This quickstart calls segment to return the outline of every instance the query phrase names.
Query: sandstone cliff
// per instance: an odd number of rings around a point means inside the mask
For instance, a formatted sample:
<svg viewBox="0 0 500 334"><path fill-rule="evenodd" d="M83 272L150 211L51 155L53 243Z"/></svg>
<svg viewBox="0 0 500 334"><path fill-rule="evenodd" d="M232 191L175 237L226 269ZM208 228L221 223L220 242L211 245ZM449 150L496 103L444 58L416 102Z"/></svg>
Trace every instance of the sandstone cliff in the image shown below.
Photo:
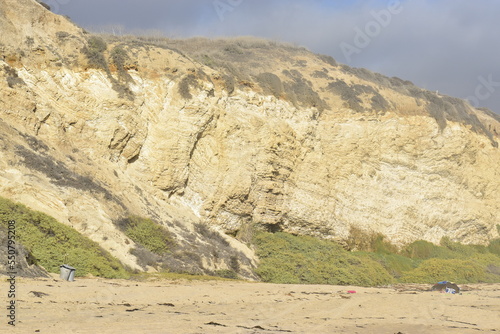
<svg viewBox="0 0 500 334"><path fill-rule="evenodd" d="M499 236L500 192L500 117L492 112L472 108L464 101L422 90L409 82L338 64L331 58L314 54L304 49L254 39L173 41L91 36L64 18L48 11L33 0L0 0L0 194L49 214L93 239L130 267L141 269L131 251L135 246L118 228L116 222L130 214L151 217L175 234L181 247L170 265L183 268L183 257L198 257L190 270L225 269L235 253L242 264L241 276L252 277L253 252L242 242L253 225L342 241L348 237L352 226L368 232L380 232L399 245L421 238L437 243L443 235L467 243L484 243ZM217 246L199 227L201 222L235 237L219 234L224 254L213 255Z"/></svg>

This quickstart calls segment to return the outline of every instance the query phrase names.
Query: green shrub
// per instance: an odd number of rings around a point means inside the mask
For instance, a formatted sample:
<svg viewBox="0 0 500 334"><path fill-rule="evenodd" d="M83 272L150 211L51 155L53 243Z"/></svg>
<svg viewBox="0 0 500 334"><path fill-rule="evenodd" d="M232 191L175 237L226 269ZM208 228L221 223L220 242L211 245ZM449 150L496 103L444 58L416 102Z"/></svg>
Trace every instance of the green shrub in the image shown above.
<svg viewBox="0 0 500 334"><path fill-rule="evenodd" d="M207 66L213 69L217 69L217 62L208 55L204 54L199 57L199 61L206 66Z"/></svg>
<svg viewBox="0 0 500 334"><path fill-rule="evenodd" d="M196 88L200 87L199 86L195 75L191 74L190 74L186 76L180 81L178 88L179 93L184 99L189 100L193 98L192 94L191 93L191 87Z"/></svg>
<svg viewBox="0 0 500 334"><path fill-rule="evenodd" d="M400 282L417 283L429 283L429 284L444 280L453 281L460 283L481 283L490 281L490 280L485 270L485 266L478 263L472 259L467 260L451 259L439 259L436 258L423 261L417 268L404 274Z"/></svg>
<svg viewBox="0 0 500 334"><path fill-rule="evenodd" d="M141 246L137 247L131 248L129 252L136 257L137 261L138 264L145 269L146 269L147 266L155 267L158 263L160 259L160 256Z"/></svg>
<svg viewBox="0 0 500 334"><path fill-rule="evenodd" d="M500 282L500 257L495 254L500 244L497 240L492 241L488 247L475 245L464 245L444 238L439 246L426 241L416 241L406 246L400 251L380 234L370 233L353 227L347 247L364 250L352 252L344 249L336 243L305 236L294 236L284 233L258 233L253 239L260 262L256 272L263 281L276 283L361 285L365 286L382 285L394 282L433 283L437 281L448 280L463 283Z"/></svg>
<svg viewBox="0 0 500 334"><path fill-rule="evenodd" d="M329 65L334 67L338 66L338 65L336 61L333 57L321 54L317 54L317 57Z"/></svg>
<svg viewBox="0 0 500 334"><path fill-rule="evenodd" d="M353 110L357 112L363 112L364 110L362 105L363 101L359 98L360 92L353 87L349 85L344 81L336 79L338 80L333 81L328 84L327 89L335 94L340 96L344 102L344 106Z"/></svg>
<svg viewBox="0 0 500 334"><path fill-rule="evenodd" d="M93 36L88 39L87 43L87 47L83 48L83 52L86 56L88 60L89 66L99 69L103 69L109 72L108 64L105 58L104 53L107 49L107 44L101 37Z"/></svg>
<svg viewBox="0 0 500 334"><path fill-rule="evenodd" d="M237 273L235 271L227 269L220 269L222 270L217 270L214 272L214 276L230 279L237 279L239 278Z"/></svg>
<svg viewBox="0 0 500 334"><path fill-rule="evenodd" d="M44 2L40 0L38 0L36 1L46 9L50 11L51 11L51 7L47 4Z"/></svg>
<svg viewBox="0 0 500 334"><path fill-rule="evenodd" d="M454 253L456 258L470 257L470 256L474 255L477 251L476 245L464 245L458 242L454 242L449 239L450 238L444 237L440 240L440 245L444 247L450 251Z"/></svg>
<svg viewBox="0 0 500 334"><path fill-rule="evenodd" d="M412 259L398 254L379 253L369 252L357 252L356 255L359 256L367 256L371 258L381 264L388 273L397 280L401 278L405 272L412 270L418 266L421 261Z"/></svg>
<svg viewBox="0 0 500 334"><path fill-rule="evenodd" d="M371 105L373 110L380 111L384 111L388 110L391 106L389 102L381 95L377 92L376 91L371 99Z"/></svg>
<svg viewBox="0 0 500 334"><path fill-rule="evenodd" d="M130 58L127 52L123 47L119 46L117 46L112 49L110 56L112 62L115 66L118 72L119 76L119 78L126 82L132 81L132 78L128 73L125 67L127 62Z"/></svg>
<svg viewBox="0 0 500 334"><path fill-rule="evenodd" d="M202 223L196 223L198 224L194 224L194 228L195 232L199 234L204 238L209 241L213 244L217 244L222 246L223 247L229 247L230 245L228 241L218 232L214 230L210 229L211 228L207 225Z"/></svg>
<svg viewBox="0 0 500 334"><path fill-rule="evenodd" d="M110 56L113 62L117 67L119 69L124 67L125 63L129 58L128 54L121 46L117 46L112 49Z"/></svg>
<svg viewBox="0 0 500 334"><path fill-rule="evenodd" d="M32 262L42 266L49 272L58 273L60 265L66 263L75 267L77 276L83 276L89 274L110 278L127 278L128 274L120 262L103 249L95 242L83 236L75 230L58 222L53 218L42 213L30 210L25 206L0 197L0 224L6 225L7 221L12 220L16 221L16 229L17 239L31 254Z"/></svg>
<svg viewBox="0 0 500 334"><path fill-rule="evenodd" d="M233 93L235 89L235 78L232 76L224 75L223 77L225 84L226 89L229 95Z"/></svg>
<svg viewBox="0 0 500 334"><path fill-rule="evenodd" d="M163 255L167 253L175 246L175 242L170 232L169 232L159 224L150 219L136 216L131 216L120 221L118 224L121 230L131 239L135 242L151 252L159 255Z"/></svg>
<svg viewBox="0 0 500 334"><path fill-rule="evenodd" d="M25 82L18 75L17 70L9 66L4 66L3 69L7 76L7 82L9 87L12 88L17 85L25 85Z"/></svg>
<svg viewBox="0 0 500 334"><path fill-rule="evenodd" d="M272 73L266 72L267 73L262 73L257 76L256 79L258 81L264 92L266 94L274 95L275 97L279 97L282 95L284 88L280 78L276 75Z"/></svg>
<svg viewBox="0 0 500 334"><path fill-rule="evenodd" d="M375 234L375 235L371 241L371 251L376 253L385 254L394 254L398 252L398 250L396 246L394 246L389 240L388 242L387 238L383 235L379 233L377 234Z"/></svg>
<svg viewBox="0 0 500 334"><path fill-rule="evenodd" d="M332 79L328 74L328 72L322 71L315 71L312 76L313 78L320 79L318 78L325 79Z"/></svg>
<svg viewBox="0 0 500 334"><path fill-rule="evenodd" d="M241 268L240 269L240 264L237 256L234 255L230 257L229 266L235 273L239 272Z"/></svg>
<svg viewBox="0 0 500 334"><path fill-rule="evenodd" d="M125 69L125 63L129 58L128 54L121 46L117 46L112 49L110 53L110 61L116 66L118 73L118 79L114 78L111 73L108 62L105 56L108 46L105 40L98 36L91 36L87 41L87 46L82 49L82 51L87 58L89 67L104 70L112 84L112 88L117 92L120 98L125 98L130 100L134 100L134 94L130 89L127 83L134 80L132 78Z"/></svg>
<svg viewBox="0 0 500 334"><path fill-rule="evenodd" d="M500 256L500 239L494 239L496 240L492 240L488 246L487 249L489 252L497 255Z"/></svg>
<svg viewBox="0 0 500 334"><path fill-rule="evenodd" d="M254 241L257 247L257 254L260 259L260 263L256 271L263 281L277 283L312 284L336 284L345 285L349 284L365 286L389 284L394 280L379 263L368 257L358 257L345 250L337 243L306 236L294 236L280 232L278 233L261 233L257 234Z"/></svg>
<svg viewBox="0 0 500 334"><path fill-rule="evenodd" d="M497 251L496 247L500 248L500 239L492 240L488 246L476 245L464 245L458 242L454 242L444 236L438 245L422 240L416 241L404 247L400 254L415 259L423 259L423 260L432 258L449 259L460 259L469 258L479 254L486 254L490 253L500 255Z"/></svg>
<svg viewBox="0 0 500 334"><path fill-rule="evenodd" d="M63 31L58 31L56 34L56 35L59 40L63 41L72 35L67 32Z"/></svg>
<svg viewBox="0 0 500 334"><path fill-rule="evenodd" d="M284 74L288 76L292 80L283 83L283 88L286 94L286 98L296 107L300 105L307 107L315 107L321 112L328 106L320 97L317 92L313 90L312 83L304 78L300 72L295 70L291 71L286 71Z"/></svg>
<svg viewBox="0 0 500 334"><path fill-rule="evenodd" d="M366 231L363 230L354 226L351 226L349 236L346 241L346 246L348 250L364 251L391 254L397 253L398 251L397 247L393 245L388 241L384 235L377 233Z"/></svg>
<svg viewBox="0 0 500 334"><path fill-rule="evenodd" d="M426 259L435 258L450 259L455 257L454 253L448 249L423 240L418 240L408 245L402 249L401 254L410 258L415 259L420 259L424 260Z"/></svg>
<svg viewBox="0 0 500 334"><path fill-rule="evenodd" d="M404 251L409 257L423 259L425 260L415 269L406 273L401 280L405 282L430 283L435 279L440 278L447 280L453 280L462 283L500 282L500 257L496 255L494 245L498 243L498 239L492 241L488 247L477 245L465 245L452 241L448 238L442 238L441 247L424 241L417 241L407 246Z"/></svg>

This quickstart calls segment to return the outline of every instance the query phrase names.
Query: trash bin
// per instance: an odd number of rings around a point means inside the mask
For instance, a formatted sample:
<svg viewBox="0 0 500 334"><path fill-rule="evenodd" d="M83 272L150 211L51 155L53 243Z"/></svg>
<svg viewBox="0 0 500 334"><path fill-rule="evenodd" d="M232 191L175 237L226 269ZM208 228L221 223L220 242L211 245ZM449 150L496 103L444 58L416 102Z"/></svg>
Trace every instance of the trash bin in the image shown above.
<svg viewBox="0 0 500 334"><path fill-rule="evenodd" d="M68 281L74 281L74 277L75 275L76 269L68 265L61 265L60 268L60 278L65 280Z"/></svg>

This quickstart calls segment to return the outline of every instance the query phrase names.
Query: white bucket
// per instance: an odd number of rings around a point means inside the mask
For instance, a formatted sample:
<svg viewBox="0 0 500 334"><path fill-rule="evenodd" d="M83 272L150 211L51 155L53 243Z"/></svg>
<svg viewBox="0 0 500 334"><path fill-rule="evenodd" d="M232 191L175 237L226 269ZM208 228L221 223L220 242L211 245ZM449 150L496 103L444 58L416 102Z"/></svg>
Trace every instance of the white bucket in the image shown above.
<svg viewBox="0 0 500 334"><path fill-rule="evenodd" d="M65 280L68 281L74 281L74 277L75 275L76 269L68 265L61 265L60 268L60 278Z"/></svg>

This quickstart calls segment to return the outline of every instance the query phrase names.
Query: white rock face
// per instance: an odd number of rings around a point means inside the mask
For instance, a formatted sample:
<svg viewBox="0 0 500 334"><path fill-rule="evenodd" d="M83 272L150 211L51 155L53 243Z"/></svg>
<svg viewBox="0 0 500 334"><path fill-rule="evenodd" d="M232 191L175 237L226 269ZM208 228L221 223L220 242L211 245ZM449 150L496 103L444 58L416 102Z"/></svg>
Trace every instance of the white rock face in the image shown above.
<svg viewBox="0 0 500 334"><path fill-rule="evenodd" d="M171 50L132 44L122 46L130 56L125 67L128 79L124 80L116 67L110 66L108 70L91 68L82 52L87 45L86 35L64 19L24 1L0 0L0 27L10 35L1 38L0 77L0 194L47 213L92 238L129 266L139 268L129 250L135 246L112 223L127 214L148 216L160 221L184 243L194 223L203 222L237 234L253 224L300 234L308 234L341 241L347 239L351 227L384 234L395 243L402 244L421 239L437 242L444 236L467 243L482 243L499 236L500 196L500 151L499 147L500 117L446 97L439 97L410 85L372 74L372 79L353 73L353 69L326 63L315 55L302 50L275 49L286 57L268 58L255 72L254 82L238 82L231 93L223 74ZM278 78L282 91L273 95L256 78L259 73L271 73ZM305 90L314 92L325 105L290 97ZM231 238L231 245L253 259L252 250ZM16 20L24 8L29 8L34 21ZM109 43L104 55L108 61L118 43ZM223 268L223 264L207 259L213 269ZM27 38L31 43L12 42Z"/></svg>

